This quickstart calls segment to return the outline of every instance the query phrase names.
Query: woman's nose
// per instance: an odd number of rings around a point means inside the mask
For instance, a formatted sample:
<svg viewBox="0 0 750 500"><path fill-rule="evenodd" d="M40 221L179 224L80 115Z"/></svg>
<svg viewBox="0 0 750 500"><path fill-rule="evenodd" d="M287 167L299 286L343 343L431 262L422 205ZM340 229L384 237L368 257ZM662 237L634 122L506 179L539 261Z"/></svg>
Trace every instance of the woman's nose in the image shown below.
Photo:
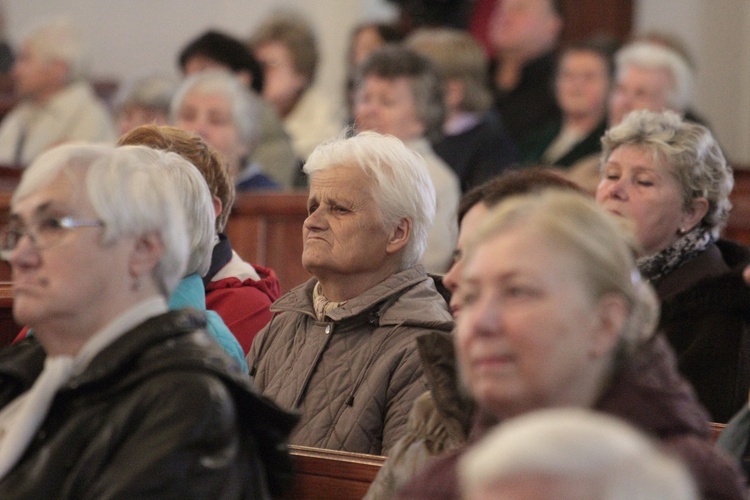
<svg viewBox="0 0 750 500"><path fill-rule="evenodd" d="M608 193L612 198L621 199L627 199L627 192L622 178L611 181L608 187Z"/></svg>
<svg viewBox="0 0 750 500"><path fill-rule="evenodd" d="M38 259L39 253L34 244L30 235L24 234L18 241L15 247L9 253L7 260L11 267L14 268L31 265Z"/></svg>
<svg viewBox="0 0 750 500"><path fill-rule="evenodd" d="M320 213L321 210L319 208L310 212L304 221L303 225L305 229L311 230L316 229L323 229L325 226L325 222L324 218Z"/></svg>
<svg viewBox="0 0 750 500"><path fill-rule="evenodd" d="M494 335L500 330L501 326L502 317L500 304L488 297L479 299L472 305L468 323L471 331L475 335ZM465 308L461 314L466 314Z"/></svg>

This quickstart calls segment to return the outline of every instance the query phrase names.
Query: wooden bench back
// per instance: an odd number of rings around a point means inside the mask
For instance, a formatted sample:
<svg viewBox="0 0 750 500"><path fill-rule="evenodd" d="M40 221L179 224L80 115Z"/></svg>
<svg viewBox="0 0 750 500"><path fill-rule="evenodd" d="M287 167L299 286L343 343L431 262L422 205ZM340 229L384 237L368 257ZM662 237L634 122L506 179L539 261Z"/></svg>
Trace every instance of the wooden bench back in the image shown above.
<svg viewBox="0 0 750 500"><path fill-rule="evenodd" d="M235 251L248 262L271 268L276 272L284 292L308 280L312 276L302 267L301 258L303 245L302 236L303 223L307 215L307 191L302 191L276 193L239 193L227 224L226 232Z"/></svg>
<svg viewBox="0 0 750 500"><path fill-rule="evenodd" d="M386 459L387 457L298 446L290 446L295 470L295 479L291 490L282 498L287 499L316 499L339 500L361 499Z"/></svg>

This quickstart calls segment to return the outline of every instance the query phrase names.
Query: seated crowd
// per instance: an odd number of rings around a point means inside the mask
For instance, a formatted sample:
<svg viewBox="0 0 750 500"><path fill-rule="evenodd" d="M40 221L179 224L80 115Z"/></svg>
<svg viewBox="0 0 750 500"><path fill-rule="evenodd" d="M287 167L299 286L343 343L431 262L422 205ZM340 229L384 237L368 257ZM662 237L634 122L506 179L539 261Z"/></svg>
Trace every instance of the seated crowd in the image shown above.
<svg viewBox="0 0 750 500"><path fill-rule="evenodd" d="M622 46L601 37L559 47L562 9L556 0L501 0L489 20L490 59L469 32L454 28L416 28L409 34L392 24L361 24L352 32L342 118L313 84L319 55L313 30L304 19L287 13L270 16L245 42L213 29L188 42L177 57L183 81L154 75L124 83L108 109L86 80L84 49L70 22L43 24L24 39L12 71L19 103L0 121L0 163L21 170L0 235L0 256L11 266L14 321L23 327L12 345L0 347L0 498L271 498L285 494L295 473L290 445L387 457L364 498L745 499L750 466L750 248L721 236L732 207L733 172L712 132L690 107L690 67L677 47L660 38L641 38ZM308 198L299 261L312 278L283 289L274 270L249 261L226 235L236 197L293 190ZM716 443L709 424L730 422Z"/></svg>

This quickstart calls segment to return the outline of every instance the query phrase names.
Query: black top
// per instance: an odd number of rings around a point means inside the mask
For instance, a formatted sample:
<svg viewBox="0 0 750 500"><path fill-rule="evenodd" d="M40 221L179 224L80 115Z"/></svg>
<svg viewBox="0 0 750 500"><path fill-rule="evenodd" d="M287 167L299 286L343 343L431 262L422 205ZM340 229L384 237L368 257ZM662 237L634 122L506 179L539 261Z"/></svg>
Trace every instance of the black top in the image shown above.
<svg viewBox="0 0 750 500"><path fill-rule="evenodd" d="M517 147L504 128L501 118L496 110L491 110L486 113L478 124L462 133L445 137L433 145L434 150L455 172L459 178L463 193L499 174L520 160Z"/></svg>
<svg viewBox="0 0 750 500"><path fill-rule="evenodd" d="M495 105L503 119L507 131L517 144L523 143L531 132L560 116L560 111L555 98L553 84L556 65L556 56L553 50L530 62L523 68L521 77L517 86L509 91L496 90L496 96Z"/></svg>

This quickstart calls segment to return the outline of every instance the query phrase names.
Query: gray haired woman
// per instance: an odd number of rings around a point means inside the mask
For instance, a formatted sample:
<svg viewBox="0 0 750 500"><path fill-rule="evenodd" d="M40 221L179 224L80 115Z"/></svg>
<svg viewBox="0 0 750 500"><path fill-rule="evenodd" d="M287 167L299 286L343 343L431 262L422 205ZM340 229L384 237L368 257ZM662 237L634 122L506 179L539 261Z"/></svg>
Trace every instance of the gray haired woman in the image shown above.
<svg viewBox="0 0 750 500"><path fill-rule="evenodd" d="M673 112L658 113L644 110L631 113L617 126L610 129L603 138L603 161L596 199L600 206L631 223L640 247L638 269L655 288L662 303L660 325L678 355L678 368L693 385L701 401L708 409L714 421L725 422L746 403L750 382L750 319L747 313L750 292L742 281L741 271L750 261L750 249L719 237L732 205L728 198L733 186L733 176L717 142L705 127L682 119Z"/></svg>
<svg viewBox="0 0 750 500"><path fill-rule="evenodd" d="M289 469L282 442L296 420L258 396L244 375L206 331L206 316L191 309L168 311L167 299L185 272L190 253L186 219L174 183L164 182L166 169L195 168L174 153L159 152L146 147L62 146L44 153L26 170L12 199L10 221L0 232L0 248L13 269L14 319L32 328L35 334L0 352L0 498L144 498L148 497L267 498Z"/></svg>

